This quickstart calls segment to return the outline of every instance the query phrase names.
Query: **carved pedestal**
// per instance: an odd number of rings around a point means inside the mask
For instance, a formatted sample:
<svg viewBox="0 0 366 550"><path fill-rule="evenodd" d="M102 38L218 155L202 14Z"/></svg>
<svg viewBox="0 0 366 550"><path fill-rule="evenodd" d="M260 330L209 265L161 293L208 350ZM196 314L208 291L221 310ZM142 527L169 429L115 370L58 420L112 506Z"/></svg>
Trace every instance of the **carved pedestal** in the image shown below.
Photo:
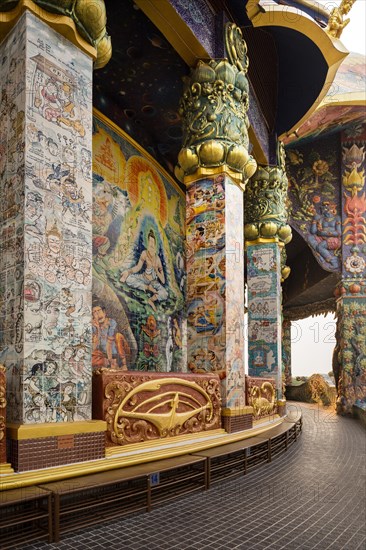
<svg viewBox="0 0 366 550"><path fill-rule="evenodd" d="M93 418L107 421L107 446L122 445L221 428L220 416L221 410L220 381L218 375L179 375L173 374L125 372L106 369L102 369L93 374Z"/></svg>

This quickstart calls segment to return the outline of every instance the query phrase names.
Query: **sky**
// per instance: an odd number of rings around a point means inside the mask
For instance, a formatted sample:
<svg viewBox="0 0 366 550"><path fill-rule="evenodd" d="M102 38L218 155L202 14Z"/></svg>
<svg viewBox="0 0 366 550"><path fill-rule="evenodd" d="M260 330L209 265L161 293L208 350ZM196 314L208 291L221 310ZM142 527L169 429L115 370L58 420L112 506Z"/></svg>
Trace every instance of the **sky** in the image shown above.
<svg viewBox="0 0 366 550"><path fill-rule="evenodd" d="M334 314L330 314L326 316L318 316L299 321L293 324L292 329L292 372L293 376L306 376L316 373L328 373L332 368L332 355L335 344L334 334L335 328L335 323ZM350 22L345 28L342 34L341 40L348 50L366 55L366 0L356 0L349 14ZM341 2L337 0L337 2L324 1L320 2L330 9Z"/></svg>
<svg viewBox="0 0 366 550"><path fill-rule="evenodd" d="M356 0L356 1L347 17L350 18L350 23L345 28L342 33L341 40L348 50L366 55L366 35L365 31L366 27L366 0ZM330 11L336 6L340 4L340 0L319 0L321 4L325 6Z"/></svg>

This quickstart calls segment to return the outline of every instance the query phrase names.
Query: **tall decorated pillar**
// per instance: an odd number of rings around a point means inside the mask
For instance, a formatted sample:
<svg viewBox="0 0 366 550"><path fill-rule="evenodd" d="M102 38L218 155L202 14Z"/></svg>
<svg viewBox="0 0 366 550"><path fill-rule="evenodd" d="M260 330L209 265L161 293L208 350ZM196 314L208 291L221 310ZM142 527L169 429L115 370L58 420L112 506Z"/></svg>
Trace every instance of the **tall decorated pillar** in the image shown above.
<svg viewBox="0 0 366 550"><path fill-rule="evenodd" d="M365 181L366 165L365 157L366 151L366 124L346 130L342 135L342 279L336 293L338 297L337 304L337 344L333 360L338 392L337 409L338 413L347 414L354 412L354 406L366 409L366 185Z"/></svg>
<svg viewBox="0 0 366 550"><path fill-rule="evenodd" d="M0 32L3 39L1 44L0 173L0 208L1 362L6 366L7 382L7 416L11 463L19 471L97 458L103 455L104 423L91 421L91 333L92 189L91 166L92 130L92 80L93 62L100 66L107 62L111 52L110 40L105 31L106 15L103 1L39 1L49 12L30 0L0 2Z"/></svg>
<svg viewBox="0 0 366 550"><path fill-rule="evenodd" d="M291 229L287 222L286 200L288 184L286 175L283 148L279 146L279 166L259 166L247 185L245 193L245 224L244 228L247 254L248 314L248 335L249 343L248 356L249 366L248 370L249 376L275 380L274 391L270 389L270 380L264 381L260 384L254 383L252 392L257 391L256 399L263 397L273 406L268 405L268 412L275 409L276 399L281 400L283 396L282 383L282 328L281 281L289 275L289 269L285 264L286 256L284 247L291 239ZM284 411L284 401L278 401L280 413Z"/></svg>
<svg viewBox="0 0 366 550"><path fill-rule="evenodd" d="M291 320L284 318L282 322L282 338L281 336L282 344L282 373L283 383L286 385L291 385L292 381L291 355Z"/></svg>
<svg viewBox="0 0 366 550"><path fill-rule="evenodd" d="M248 83L246 75L248 64L245 44L240 29L230 23L226 29L226 42L228 59L199 62L186 81L181 104L181 114L183 118L184 142L178 158L179 163L176 169L176 176L187 186L187 261L188 367L191 372L198 373L210 372L219 374L222 382L222 395L224 426L229 432L246 428L251 411L245 407L244 336L244 269L243 192L246 181L256 169L256 163L248 152Z"/></svg>

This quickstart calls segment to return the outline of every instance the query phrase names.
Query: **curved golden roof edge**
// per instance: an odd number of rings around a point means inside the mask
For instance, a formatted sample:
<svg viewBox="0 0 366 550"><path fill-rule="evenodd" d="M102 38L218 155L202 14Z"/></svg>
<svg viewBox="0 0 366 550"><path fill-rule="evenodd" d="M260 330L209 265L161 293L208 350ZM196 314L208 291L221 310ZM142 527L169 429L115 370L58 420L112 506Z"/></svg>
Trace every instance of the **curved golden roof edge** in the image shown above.
<svg viewBox="0 0 366 550"><path fill-rule="evenodd" d="M329 18L330 14L330 11L320 4L319 1L309 0L296 0L297 4L304 6L304 7L312 9L317 12L324 17L325 17Z"/></svg>
<svg viewBox="0 0 366 550"><path fill-rule="evenodd" d="M31 0L21 0L16 7L9 11L4 12L0 11L0 41L4 39L6 35L10 32L23 13L28 10L66 38L76 46L95 60L97 57L97 50L80 35L73 20L67 16L48 12L36 4Z"/></svg>
<svg viewBox="0 0 366 550"><path fill-rule="evenodd" d="M333 82L339 67L341 63L349 53L341 41L328 35L323 28L318 25L311 17L304 13L301 13L295 8L288 6L260 3L260 0L255 0L256 3L250 2L248 6L247 13L254 27L283 27L288 28L305 35L319 48L328 66L328 70L323 87L313 104L298 122L279 136L280 140L289 135L297 131L300 127L310 116L315 111L327 94ZM284 17L284 8L287 14L292 14L293 16Z"/></svg>

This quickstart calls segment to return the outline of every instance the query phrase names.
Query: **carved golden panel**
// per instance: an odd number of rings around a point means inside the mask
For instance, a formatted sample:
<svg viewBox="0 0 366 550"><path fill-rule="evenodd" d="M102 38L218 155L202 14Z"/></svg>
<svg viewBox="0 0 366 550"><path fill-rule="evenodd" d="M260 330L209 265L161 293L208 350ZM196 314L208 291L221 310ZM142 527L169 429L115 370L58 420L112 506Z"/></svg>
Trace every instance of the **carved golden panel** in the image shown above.
<svg viewBox="0 0 366 550"><path fill-rule="evenodd" d="M220 390L220 382L218 377L209 375L194 376L186 375L181 376L145 375L130 373L106 372L100 371L94 378L103 377L103 414L106 421L109 438L115 444L127 444L220 428L221 401Z"/></svg>
<svg viewBox="0 0 366 550"><path fill-rule="evenodd" d="M270 379L247 377L246 382L247 405L253 407L253 413L255 418L257 418L273 414L277 411L276 398L276 389L274 380Z"/></svg>

